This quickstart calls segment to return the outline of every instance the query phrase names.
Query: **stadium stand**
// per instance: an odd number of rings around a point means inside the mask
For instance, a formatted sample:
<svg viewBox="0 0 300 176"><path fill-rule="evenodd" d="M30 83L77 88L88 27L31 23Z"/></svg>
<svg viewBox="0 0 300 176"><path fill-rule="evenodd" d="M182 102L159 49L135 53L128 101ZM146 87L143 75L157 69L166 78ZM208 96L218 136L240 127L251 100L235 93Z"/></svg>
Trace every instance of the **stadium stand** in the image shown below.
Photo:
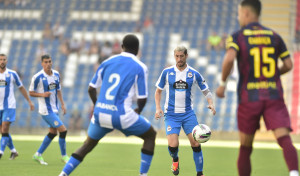
<svg viewBox="0 0 300 176"><path fill-rule="evenodd" d="M148 102L142 114L149 119L156 128L163 129L163 121L154 120L155 105L154 100L155 83L163 68L174 63L172 55L174 47L181 43L189 48L189 64L198 70L208 82L211 90L215 91L220 74L222 60L225 50L206 50L206 43L208 36L214 31L221 36L228 34L239 28L236 18L238 0L229 0L225 1L217 0L114 0L42 0L36 1L28 0L25 5L6 4L0 1L0 51L9 55L8 67L17 69L22 74L24 86L28 89L32 75L41 69L37 55L38 46L42 44L48 53L52 55L54 63L53 68L59 70L63 78L63 95L69 113L62 119L67 124L73 108L77 108L82 113L85 120L83 128L87 128L91 105L87 92L88 84L94 72L100 53L93 54L81 52L64 53L62 48L65 43L84 40L90 44L95 38L100 44L109 40L112 44L115 39L121 40L124 34L135 32L141 40L141 59L149 68L149 95ZM194 105L200 122L208 124L213 130L236 131L236 97L235 87L237 78L233 75L230 79L233 86L228 87L227 99L216 99L217 116L212 118L206 106L206 101L200 91L195 92ZM41 125L46 126L36 111L30 113L24 99L17 92L16 97L18 102L16 126L24 128L37 128ZM47 38L48 23L51 27L58 21L64 29L63 39L55 38ZM146 26L144 22L147 18L151 19L150 24Z"/></svg>

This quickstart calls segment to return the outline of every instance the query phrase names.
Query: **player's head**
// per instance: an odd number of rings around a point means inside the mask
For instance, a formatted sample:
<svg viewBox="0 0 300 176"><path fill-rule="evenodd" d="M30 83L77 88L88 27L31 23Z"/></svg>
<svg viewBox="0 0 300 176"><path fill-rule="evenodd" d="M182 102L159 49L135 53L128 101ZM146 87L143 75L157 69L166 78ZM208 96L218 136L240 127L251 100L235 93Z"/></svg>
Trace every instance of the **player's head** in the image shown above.
<svg viewBox="0 0 300 176"><path fill-rule="evenodd" d="M7 56L4 54L0 54L0 67L2 70L6 68L7 62Z"/></svg>
<svg viewBox="0 0 300 176"><path fill-rule="evenodd" d="M185 67L186 63L186 58L187 60L188 55L186 47L182 46L177 46L174 51L174 55L176 63L176 66L179 67Z"/></svg>
<svg viewBox="0 0 300 176"><path fill-rule="evenodd" d="M52 60L50 55L46 54L44 55L42 55L41 58L42 63L41 63L44 70L45 71L51 71L52 65Z"/></svg>
<svg viewBox="0 0 300 176"><path fill-rule="evenodd" d="M257 22L259 18L261 11L261 4L260 0L243 0L240 4L238 10L238 19L241 27L243 27L252 22Z"/></svg>
<svg viewBox="0 0 300 176"><path fill-rule="evenodd" d="M122 44L122 49L126 52L133 53L131 54L137 55L139 50L139 40L136 36L132 34L130 34L126 35L123 39Z"/></svg>

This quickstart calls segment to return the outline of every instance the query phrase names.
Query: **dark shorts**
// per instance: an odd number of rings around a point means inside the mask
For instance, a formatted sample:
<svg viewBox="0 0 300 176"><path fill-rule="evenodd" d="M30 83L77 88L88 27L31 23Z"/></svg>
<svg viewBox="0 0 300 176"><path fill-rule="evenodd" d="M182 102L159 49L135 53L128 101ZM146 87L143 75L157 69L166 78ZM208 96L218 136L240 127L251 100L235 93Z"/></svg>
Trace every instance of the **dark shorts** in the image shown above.
<svg viewBox="0 0 300 176"><path fill-rule="evenodd" d="M291 125L289 113L283 100L264 100L266 101L262 101L242 103L238 105L238 127L240 131L245 133L248 134L253 134L257 131L256 130L260 128L260 119L262 115L267 129L272 130L283 127L289 128L291 131Z"/></svg>

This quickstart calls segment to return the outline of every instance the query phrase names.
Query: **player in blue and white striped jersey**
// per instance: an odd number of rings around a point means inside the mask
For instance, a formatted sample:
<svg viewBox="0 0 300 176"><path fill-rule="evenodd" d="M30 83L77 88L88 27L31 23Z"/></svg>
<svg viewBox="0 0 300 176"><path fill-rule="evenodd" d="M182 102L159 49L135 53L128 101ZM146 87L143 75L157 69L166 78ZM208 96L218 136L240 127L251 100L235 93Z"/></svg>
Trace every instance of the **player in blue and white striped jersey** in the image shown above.
<svg viewBox="0 0 300 176"><path fill-rule="evenodd" d="M41 62L43 69L33 76L30 86L29 91L30 96L38 97L39 111L45 121L49 126L49 132L45 138L37 152L33 155L33 159L37 161L43 165L47 165L42 156L43 153L57 134L57 131L59 131L59 144L61 152L62 157L62 161L66 163L69 159L66 153L66 144L65 137L66 139L67 129L63 123L60 119L58 114L59 108L58 100L60 101L63 114L66 114L66 110L62 96L61 89L60 80L60 76L58 71L52 69L52 60L50 55L41 55Z"/></svg>
<svg viewBox="0 0 300 176"><path fill-rule="evenodd" d="M184 46L179 46L174 50L174 54L176 62L176 65L164 69L159 78L156 84L157 90L156 88L155 97L156 109L155 118L158 119L165 115L165 125L169 148L168 149L170 154L173 159L172 168L173 175L178 175L179 173L178 149L179 143L178 137L182 127L190 142L193 150L193 154L197 172L197 176L203 175L203 158L200 144L194 140L191 133L193 129L199 123L193 109L192 98L192 91L193 85L199 86L206 98L208 103L208 107L212 112L214 116L216 112L213 104L212 95L205 80L200 73L188 65L187 66L186 60L188 56L187 50ZM166 88L166 99L164 109L164 113L160 105L162 91Z"/></svg>
<svg viewBox="0 0 300 176"><path fill-rule="evenodd" d="M19 155L15 148L11 137L9 133L9 128L11 123L15 121L16 109L16 102L14 94L14 83L17 85L20 91L25 98L28 102L32 111L34 110L34 106L29 98L28 94L21 81L17 72L7 68L6 66L7 64L7 56L4 54L0 54L0 130L2 134L1 142L0 157L1 158L4 152L6 146L10 147L11 153L10 159L12 160Z"/></svg>
<svg viewBox="0 0 300 176"><path fill-rule="evenodd" d="M140 176L146 176L150 166L154 152L156 133L150 123L143 116L139 115L145 106L148 94L147 83L147 67L140 61L136 58L139 48L139 40L135 35L129 34L124 37L122 47L123 51L120 55L115 55L109 58L101 64L92 79L89 85L89 94L94 106L94 113L88 129L88 136L85 142L77 151L73 153L69 161L65 166L59 176L67 176L81 163L84 158L97 144L106 134L116 129L120 131L127 136L134 135L143 139L144 143L141 152ZM133 97L137 97L137 109L132 109ZM96 88L101 88L97 99Z"/></svg>

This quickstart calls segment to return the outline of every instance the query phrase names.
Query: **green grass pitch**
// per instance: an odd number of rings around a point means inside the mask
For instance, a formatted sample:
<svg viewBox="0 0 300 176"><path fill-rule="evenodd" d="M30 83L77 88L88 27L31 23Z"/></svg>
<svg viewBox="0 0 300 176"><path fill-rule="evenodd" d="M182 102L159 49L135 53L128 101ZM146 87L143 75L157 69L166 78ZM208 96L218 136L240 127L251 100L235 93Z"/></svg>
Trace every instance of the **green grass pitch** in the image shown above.
<svg viewBox="0 0 300 176"><path fill-rule="evenodd" d="M141 144L119 144L99 143L97 147L85 158L83 163L72 173L72 176L92 176L96 175L103 176L139 176L140 150ZM0 176L58 176L64 165L60 159L60 149L56 137L43 155L44 159L49 165L47 166L41 165L32 160L32 156L38 148L41 143L40 141L13 141L19 153L19 157L14 160L9 160L10 151L7 147L6 150L0 161ZM206 147L204 143L202 147L204 155L204 172L206 176L237 176L236 161L238 153L238 148L218 147ZM277 176L288 175L288 171L285 163L283 159L281 150L277 149L254 149L252 156L252 175L257 176L261 176L272 175ZM156 145L155 154L153 160L148 176L171 176L172 174L170 169L171 159L168 153L166 145ZM187 146L180 146L179 150L180 162L180 176L196 176L191 147ZM79 142L67 143L67 152L69 155L77 149L82 144Z"/></svg>

